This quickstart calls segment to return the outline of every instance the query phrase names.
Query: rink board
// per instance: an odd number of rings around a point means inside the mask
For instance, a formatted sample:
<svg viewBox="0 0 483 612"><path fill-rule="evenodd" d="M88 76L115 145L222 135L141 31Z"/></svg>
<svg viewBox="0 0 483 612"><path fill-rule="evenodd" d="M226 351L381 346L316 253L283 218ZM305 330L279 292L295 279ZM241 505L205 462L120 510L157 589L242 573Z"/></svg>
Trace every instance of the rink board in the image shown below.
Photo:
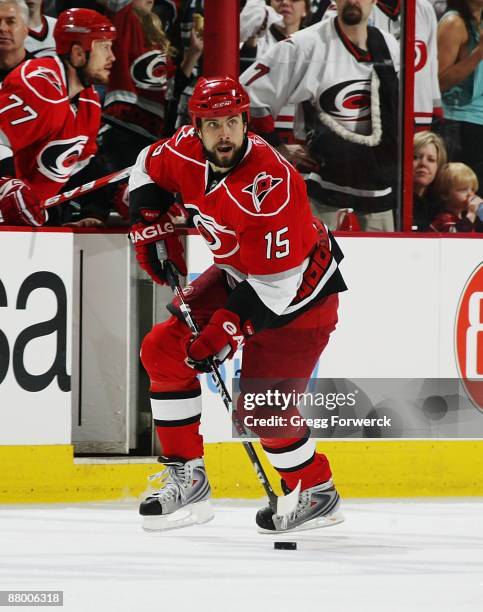
<svg viewBox="0 0 483 612"><path fill-rule="evenodd" d="M72 448L74 385L72 392L67 379L74 374L75 288L73 237L69 232L20 232L11 237L2 231L0 281L0 342L8 345L8 362L0 362L0 499L1 503L136 498L146 489L146 476L160 468L152 459L74 460ZM458 377L462 369L456 351L456 336L462 296L475 271L481 266L482 240L454 236L453 238L393 236L340 237L346 257L341 268L351 290L341 295L340 320L315 374L320 377ZM345 497L444 495L483 495L483 448L481 440L326 440L318 445L329 456L338 486ZM263 494L240 444L232 441L230 422L216 393L205 381L203 431L206 443L206 457L216 497L259 497ZM210 253L199 237L188 237L188 267L192 279L210 264ZM118 407L127 367L121 360L109 382L110 400ZM478 349L472 359L482 376L482 318L475 324ZM109 354L123 356L108 334L97 343ZM58 331L42 335L40 326L57 317L56 327L66 333L60 341ZM237 357L225 370L229 379L240 362ZM57 363L51 383L43 377L53 363ZM118 303L118 319L124 321L124 304ZM16 262L14 267L4 262Z"/></svg>
<svg viewBox="0 0 483 612"><path fill-rule="evenodd" d="M330 441L318 443L318 450L326 453L330 458L335 480L341 495L346 498L397 497L410 497L483 496L483 441ZM0 447L0 463L2 470L0 489L0 503L29 503L107 500L140 498L147 490L147 476L160 471L160 465L152 458L74 459L72 445ZM207 467L214 497L221 498L261 498L264 494L241 445L235 442L205 444ZM260 456L269 476L277 489L279 480L260 452Z"/></svg>

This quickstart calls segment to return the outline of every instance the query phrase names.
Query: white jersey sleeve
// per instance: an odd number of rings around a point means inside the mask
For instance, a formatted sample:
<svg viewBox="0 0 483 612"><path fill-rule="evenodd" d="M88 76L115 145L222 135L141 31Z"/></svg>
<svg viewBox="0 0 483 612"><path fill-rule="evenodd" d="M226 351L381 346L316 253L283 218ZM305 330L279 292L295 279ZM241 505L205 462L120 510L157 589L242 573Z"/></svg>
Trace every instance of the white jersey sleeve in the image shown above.
<svg viewBox="0 0 483 612"><path fill-rule="evenodd" d="M311 91L305 79L307 68L307 63L311 61L310 57L306 60L306 53L292 37L278 43L271 48L241 75L240 81L247 90L251 101L251 112L254 117L264 117L268 115L277 117L283 107L290 103L295 104L310 99ZM303 31L307 34L310 27Z"/></svg>

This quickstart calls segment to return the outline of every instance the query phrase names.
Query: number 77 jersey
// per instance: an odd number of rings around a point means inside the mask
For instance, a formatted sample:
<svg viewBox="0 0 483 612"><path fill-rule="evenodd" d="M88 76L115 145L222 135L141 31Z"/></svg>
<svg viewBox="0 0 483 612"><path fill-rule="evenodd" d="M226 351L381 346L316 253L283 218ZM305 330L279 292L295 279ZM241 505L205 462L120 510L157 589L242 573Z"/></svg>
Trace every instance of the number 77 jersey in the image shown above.
<svg viewBox="0 0 483 612"><path fill-rule="evenodd" d="M96 139L100 124L101 108L98 95L92 87L82 90L75 100L69 100L64 67L58 58L40 58L25 62L10 73L4 81L0 90L0 143L10 148L13 153L16 177L28 183L34 190L40 200L56 195L70 178L97 150Z"/></svg>
<svg viewBox="0 0 483 612"><path fill-rule="evenodd" d="M211 250L215 264L231 277L231 286L247 281L265 306L278 316L293 313L303 308L318 297L346 289L337 265L343 256L334 239L323 225L313 219L303 179L293 166L259 136L249 133L246 151L240 162L224 175L216 175L211 171L199 139L192 127L184 126L171 138L145 149L140 155L130 179L130 192L154 182L165 191L180 193L197 229Z"/></svg>

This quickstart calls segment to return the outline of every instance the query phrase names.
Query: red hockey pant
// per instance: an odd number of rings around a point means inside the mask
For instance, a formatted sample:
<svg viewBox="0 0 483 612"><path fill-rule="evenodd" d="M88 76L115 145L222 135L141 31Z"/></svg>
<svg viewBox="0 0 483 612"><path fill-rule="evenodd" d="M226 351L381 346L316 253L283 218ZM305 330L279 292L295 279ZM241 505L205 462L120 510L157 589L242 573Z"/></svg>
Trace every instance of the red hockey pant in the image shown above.
<svg viewBox="0 0 483 612"><path fill-rule="evenodd" d="M201 390L196 372L186 364L187 348L191 334L186 324L174 316L166 321L154 326L142 343L141 360L151 380L150 391L153 416L163 455L190 459L203 456L203 441L199 431L201 412ZM240 389L250 389L253 380L268 379L278 381L283 389L283 380L296 379L301 386L297 391L302 392L337 323L338 295L332 295L323 299L283 327L264 330L249 338L244 347L240 380ZM329 479L332 475L326 455L316 453L314 440L307 436L308 432L305 428L297 434L286 437L264 437L263 432L259 434L261 443L271 463L281 476L289 488L294 488L300 479L304 489ZM203 327L216 309L224 306L227 295L223 272L212 266L185 290L185 297L198 324Z"/></svg>

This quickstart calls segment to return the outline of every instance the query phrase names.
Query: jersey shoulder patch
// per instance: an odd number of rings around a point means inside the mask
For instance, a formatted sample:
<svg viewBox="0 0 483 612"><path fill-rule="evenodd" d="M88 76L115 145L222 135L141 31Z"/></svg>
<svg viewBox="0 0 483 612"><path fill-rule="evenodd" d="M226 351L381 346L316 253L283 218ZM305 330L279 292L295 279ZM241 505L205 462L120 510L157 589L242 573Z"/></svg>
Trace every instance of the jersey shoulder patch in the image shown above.
<svg viewBox="0 0 483 612"><path fill-rule="evenodd" d="M245 213L251 216L275 216L289 204L292 187L291 165L285 160L259 136L249 135L249 149L245 159L233 174L229 176L224 186L231 200Z"/></svg>
<svg viewBox="0 0 483 612"><path fill-rule="evenodd" d="M20 70L20 76L23 86L38 99L46 103L57 104L64 102L68 100L68 95L59 64L57 60L53 58L40 58L38 59L30 60L21 65Z"/></svg>
<svg viewBox="0 0 483 612"><path fill-rule="evenodd" d="M175 154L186 160L195 162L204 166L205 164L201 143L193 126L186 125L182 127L166 142L166 146Z"/></svg>

